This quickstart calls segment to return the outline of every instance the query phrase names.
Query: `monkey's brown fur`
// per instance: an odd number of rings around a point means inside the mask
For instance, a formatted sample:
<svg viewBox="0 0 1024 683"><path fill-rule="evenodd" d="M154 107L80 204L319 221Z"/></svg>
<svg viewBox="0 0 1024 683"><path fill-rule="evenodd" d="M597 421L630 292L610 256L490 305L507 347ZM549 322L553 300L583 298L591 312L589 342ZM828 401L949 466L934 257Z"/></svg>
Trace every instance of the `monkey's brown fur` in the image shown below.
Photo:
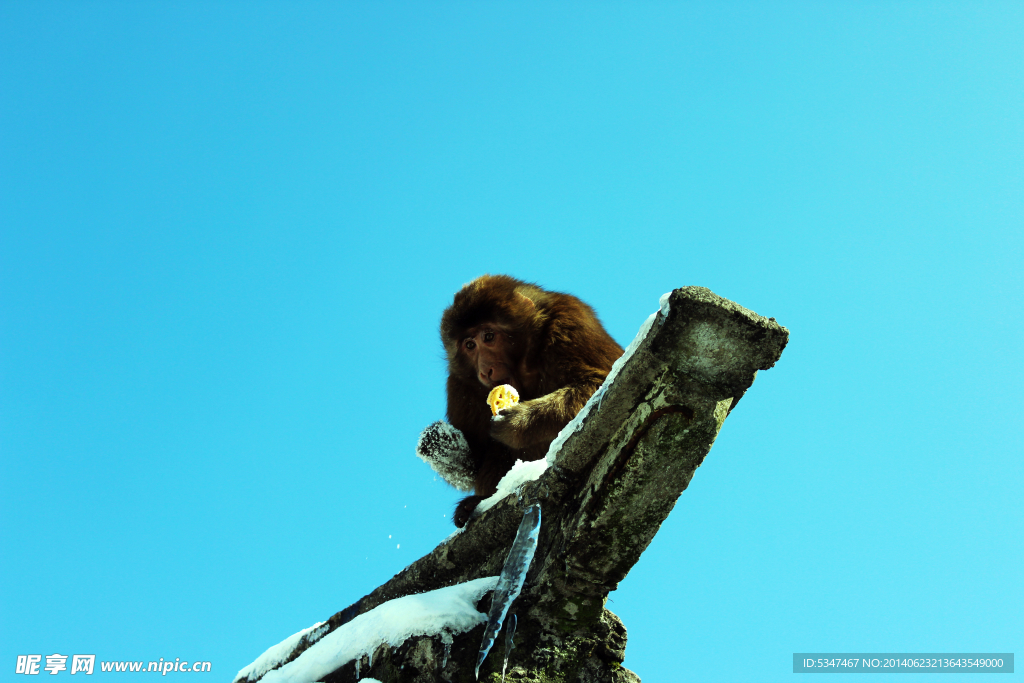
<svg viewBox="0 0 1024 683"><path fill-rule="evenodd" d="M475 495L460 501L454 520L457 526L463 526L480 500L493 494L499 481L518 459L528 461L543 458L553 439L598 388L623 350L602 327L592 308L572 295L550 291L505 275L485 275L462 287L442 316L441 335L448 359L447 414L449 422L463 433L469 445L475 469ZM496 367L518 391L522 402L504 410L493 420L486 398L490 388L486 383ZM489 345L493 338L496 350L484 350L481 333L486 330ZM486 351L488 360L480 360Z"/></svg>

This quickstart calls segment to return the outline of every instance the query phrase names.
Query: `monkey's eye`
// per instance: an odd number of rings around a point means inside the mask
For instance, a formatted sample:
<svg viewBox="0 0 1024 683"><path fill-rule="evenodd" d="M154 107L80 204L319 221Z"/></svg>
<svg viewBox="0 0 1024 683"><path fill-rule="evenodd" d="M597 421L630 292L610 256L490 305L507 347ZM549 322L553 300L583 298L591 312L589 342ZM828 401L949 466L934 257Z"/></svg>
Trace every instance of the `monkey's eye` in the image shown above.
<svg viewBox="0 0 1024 683"><path fill-rule="evenodd" d="M476 344L476 342L472 339L467 339L464 345L467 350L471 350L475 348Z"/></svg>
<svg viewBox="0 0 1024 683"><path fill-rule="evenodd" d="M487 342L492 342L494 339L495 335L493 331L486 331L484 334L484 341Z"/></svg>

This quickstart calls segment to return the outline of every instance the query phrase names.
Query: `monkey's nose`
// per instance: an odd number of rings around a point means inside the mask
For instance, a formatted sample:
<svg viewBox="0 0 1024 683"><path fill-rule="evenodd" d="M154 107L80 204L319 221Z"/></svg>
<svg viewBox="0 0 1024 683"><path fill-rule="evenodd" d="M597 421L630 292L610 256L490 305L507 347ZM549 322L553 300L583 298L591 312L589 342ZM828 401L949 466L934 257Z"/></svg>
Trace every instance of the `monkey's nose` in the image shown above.
<svg viewBox="0 0 1024 683"><path fill-rule="evenodd" d="M490 366L485 371L480 373L481 381L489 386L495 386L503 382L506 376L502 368L495 366Z"/></svg>

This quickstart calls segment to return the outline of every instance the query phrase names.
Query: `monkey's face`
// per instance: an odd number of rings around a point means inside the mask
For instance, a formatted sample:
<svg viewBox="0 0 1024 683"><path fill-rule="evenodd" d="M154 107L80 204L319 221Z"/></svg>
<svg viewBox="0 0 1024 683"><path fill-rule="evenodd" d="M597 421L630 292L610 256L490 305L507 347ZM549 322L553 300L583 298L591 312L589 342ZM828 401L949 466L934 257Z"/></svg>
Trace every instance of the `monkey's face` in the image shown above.
<svg viewBox="0 0 1024 683"><path fill-rule="evenodd" d="M472 369L477 380L488 389L504 384L509 384L520 390L515 373L515 344L513 335L501 325L494 323L486 323L469 329L460 344L459 353L466 359L466 365Z"/></svg>

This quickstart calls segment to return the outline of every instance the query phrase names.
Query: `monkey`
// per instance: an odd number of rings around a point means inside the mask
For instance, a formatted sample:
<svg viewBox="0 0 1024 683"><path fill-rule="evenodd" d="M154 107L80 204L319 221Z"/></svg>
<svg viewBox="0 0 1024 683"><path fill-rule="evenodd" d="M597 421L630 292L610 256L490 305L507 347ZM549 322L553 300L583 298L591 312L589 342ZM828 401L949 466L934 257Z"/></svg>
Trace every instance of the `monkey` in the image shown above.
<svg viewBox="0 0 1024 683"><path fill-rule="evenodd" d="M466 462L475 492L458 503L453 519L456 526L463 527L480 501L496 492L498 482L518 460L538 460L546 455L550 443L598 389L623 351L601 324L593 309L575 296L548 290L506 275L484 275L463 286L442 314L440 333L448 365L446 386L448 422L465 438ZM485 397L493 387L510 383L518 392L522 401L493 415Z"/></svg>

